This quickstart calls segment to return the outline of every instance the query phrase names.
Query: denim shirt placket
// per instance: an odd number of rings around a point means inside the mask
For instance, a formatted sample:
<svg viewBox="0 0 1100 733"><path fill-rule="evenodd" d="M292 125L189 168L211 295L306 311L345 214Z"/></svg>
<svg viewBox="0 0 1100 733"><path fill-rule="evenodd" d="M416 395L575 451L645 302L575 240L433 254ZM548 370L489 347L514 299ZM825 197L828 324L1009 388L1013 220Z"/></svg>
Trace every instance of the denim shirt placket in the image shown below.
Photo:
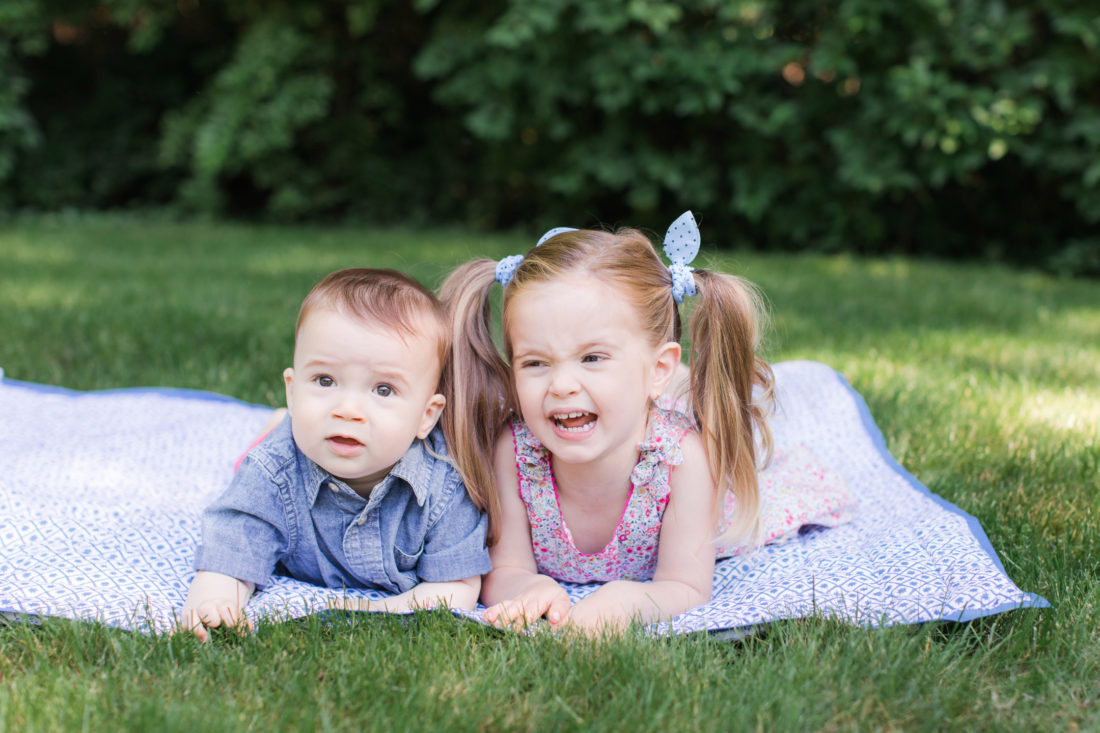
<svg viewBox="0 0 1100 733"><path fill-rule="evenodd" d="M387 477L373 489L365 507L348 526L344 534L342 543L345 560L354 572L363 579L384 578L393 581L386 567L379 540L381 536L381 504L394 479L392 475Z"/></svg>

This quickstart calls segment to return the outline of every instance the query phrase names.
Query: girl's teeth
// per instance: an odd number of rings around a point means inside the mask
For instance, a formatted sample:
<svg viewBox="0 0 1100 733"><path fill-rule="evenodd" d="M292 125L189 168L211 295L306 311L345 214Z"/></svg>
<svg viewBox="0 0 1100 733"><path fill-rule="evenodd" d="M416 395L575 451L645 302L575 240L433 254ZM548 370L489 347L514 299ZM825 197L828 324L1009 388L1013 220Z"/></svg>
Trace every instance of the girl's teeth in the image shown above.
<svg viewBox="0 0 1100 733"><path fill-rule="evenodd" d="M559 429L569 432L582 432L590 429L595 421L595 415L586 411L579 411L570 413L560 413L551 417ZM588 418L583 423L571 426L567 424L570 421L581 419Z"/></svg>

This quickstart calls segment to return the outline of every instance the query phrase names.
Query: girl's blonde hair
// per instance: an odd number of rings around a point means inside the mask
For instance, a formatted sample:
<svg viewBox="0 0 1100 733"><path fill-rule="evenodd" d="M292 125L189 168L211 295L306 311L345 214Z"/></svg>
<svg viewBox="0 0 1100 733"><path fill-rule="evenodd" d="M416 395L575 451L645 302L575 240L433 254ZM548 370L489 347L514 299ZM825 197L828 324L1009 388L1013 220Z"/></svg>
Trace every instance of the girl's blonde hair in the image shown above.
<svg viewBox="0 0 1100 733"><path fill-rule="evenodd" d="M653 347L682 339L680 314L672 293L672 277L648 238L635 229L619 229L616 233L582 229L556 235L527 253L503 291L503 357L492 339L491 294L496 274L496 262L481 258L458 267L443 284L440 297L448 311L452 329L452 357L443 381L448 407L442 419L449 449L474 501L490 514L490 543L495 539L500 509L493 482L492 461L495 444L511 416L519 413L508 362L511 358L508 311L510 301L531 286L571 275L588 274L616 288L633 306ZM716 508L721 513L726 494L734 494L739 512L722 539L756 538L759 518L757 440L763 452L763 464L770 458L772 442L767 419L773 399L773 376L770 366L756 355L763 312L761 297L749 282L737 276L697 269L693 272L697 293L689 319L691 381L689 400L707 452L708 466L717 486Z"/></svg>

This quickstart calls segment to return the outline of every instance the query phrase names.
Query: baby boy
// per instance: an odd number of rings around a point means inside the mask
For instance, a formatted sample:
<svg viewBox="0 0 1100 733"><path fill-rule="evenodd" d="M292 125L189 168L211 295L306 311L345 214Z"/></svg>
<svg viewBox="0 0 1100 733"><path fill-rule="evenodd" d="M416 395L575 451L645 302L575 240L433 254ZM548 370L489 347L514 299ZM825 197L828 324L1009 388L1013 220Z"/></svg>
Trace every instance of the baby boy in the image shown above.
<svg viewBox="0 0 1100 733"><path fill-rule="evenodd" d="M333 588L375 588L397 594L369 607L393 612L442 605L472 609L478 598L481 575L491 568L485 544L487 520L470 499L447 455L442 433L435 425L446 400L437 388L450 345L447 319L437 299L416 281L396 271L360 268L335 271L315 286L302 303L296 327L293 367L284 370L288 415L244 460L227 490L205 510L194 578L179 623L205 641L210 627L247 625L243 609L254 590L269 584L274 573Z"/></svg>

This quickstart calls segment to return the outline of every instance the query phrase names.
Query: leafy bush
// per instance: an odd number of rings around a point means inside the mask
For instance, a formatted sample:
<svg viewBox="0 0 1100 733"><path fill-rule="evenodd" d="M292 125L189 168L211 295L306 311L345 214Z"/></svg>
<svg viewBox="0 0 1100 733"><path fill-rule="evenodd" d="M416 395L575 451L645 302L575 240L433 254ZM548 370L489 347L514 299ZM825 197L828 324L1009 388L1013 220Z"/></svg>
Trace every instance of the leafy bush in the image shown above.
<svg viewBox="0 0 1100 733"><path fill-rule="evenodd" d="M510 2L482 31L442 24L418 59L418 73L437 82L436 97L443 105L465 111L466 128L512 167L508 180L531 204L528 217L544 211L553 219L576 222L580 211L660 225L673 212L693 206L735 237L766 246L1000 256L1019 261L1086 264L1086 258L1065 255L1068 238L1081 253L1100 249L1100 240L1087 234L1100 220L1100 98L1097 91L1100 16L1073 5L1048 4L1045 10L996 0L938 1L896 4L854 0L843 2L592 2L588 0Z"/></svg>
<svg viewBox="0 0 1100 733"><path fill-rule="evenodd" d="M0 195L16 206L116 206L166 202L207 215L258 215L283 219L458 220L486 227L629 222L661 230L677 212L690 207L700 214L711 237L726 244L997 258L1075 273L1100 274L1100 17L1079 3L1055 0L1038 7L1020 0L927 0L898 4L859 0L827 3L802 0L484 0L346 0L322 4L228 0L155 4L133 0L106 0L90 11L47 0L23 0L8 7L10 37L0 36Z"/></svg>
<svg viewBox="0 0 1100 733"><path fill-rule="evenodd" d="M0 28L7 31L0 31L0 207L12 196L3 185L12 178L19 155L39 145L39 129L26 108L25 98L31 83L18 60L22 56L39 51L44 44L41 34L35 32L41 23L34 1L0 4Z"/></svg>

